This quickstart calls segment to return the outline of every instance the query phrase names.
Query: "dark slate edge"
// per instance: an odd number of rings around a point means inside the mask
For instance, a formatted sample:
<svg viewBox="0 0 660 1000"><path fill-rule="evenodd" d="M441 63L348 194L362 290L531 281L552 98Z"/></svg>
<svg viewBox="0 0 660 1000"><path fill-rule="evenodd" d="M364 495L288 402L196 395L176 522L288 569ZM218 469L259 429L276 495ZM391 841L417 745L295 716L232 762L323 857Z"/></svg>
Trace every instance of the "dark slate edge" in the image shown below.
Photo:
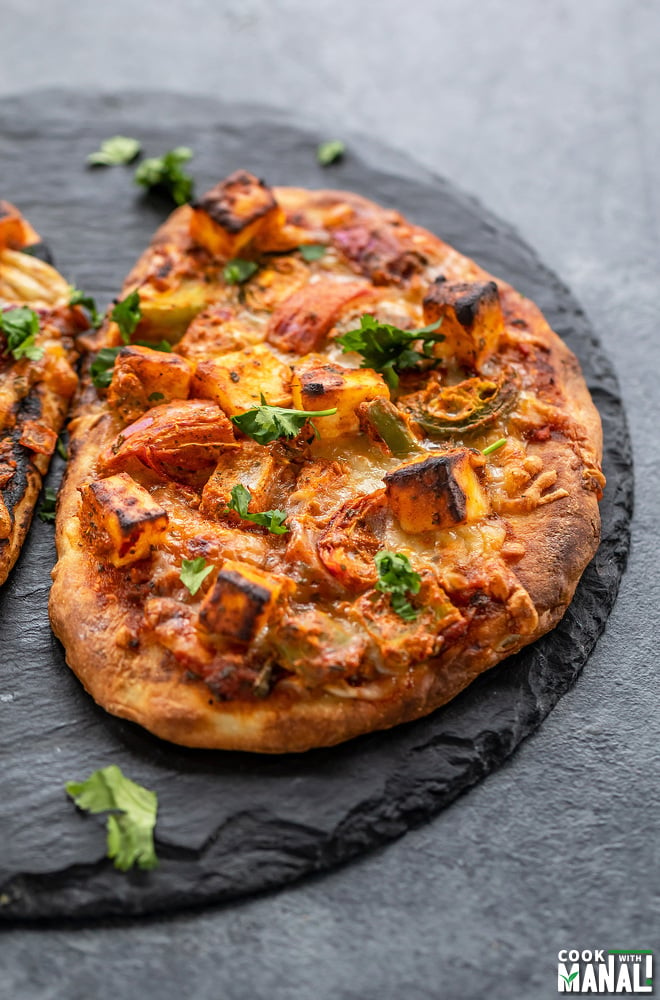
<svg viewBox="0 0 660 1000"><path fill-rule="evenodd" d="M349 813L330 835L310 827L300 827L270 813L239 814L212 835L200 852L160 844L161 867L156 873L116 873L108 860L44 875L26 874L12 877L0 890L0 918L22 921L72 915L89 918L115 914L127 916L182 908L210 901L221 901L289 882L340 863L400 835L430 817L508 757L522 739L534 729L574 681L590 653L614 603L627 556L632 505L632 454L616 378L584 315L568 291L507 224L498 221L470 197L456 192L448 183L404 161L413 183L430 183L456 204L458 213L470 213L486 235L473 250L464 240L446 238L490 269L503 275L537 302L559 334L577 351L600 410L606 432L605 466L609 479L603 510L603 540L597 554L584 575L570 609L552 633L477 680L461 698L472 697L479 690L497 690L500 679L506 699L514 676L520 684L514 695L527 710L524 722L480 735L476 742L445 733L427 738L407 752L395 775L388 780L381 795ZM365 163L351 153L342 167L322 176L328 186L360 188L349 179L354 170L364 171ZM385 177L381 148L355 139L352 148L364 150L367 170ZM433 779L432 755L452 747L450 758L457 771L442 782ZM15 102L17 135L25 125L23 98ZM245 121L246 109L219 109L228 119ZM531 268L535 275L531 288L514 274ZM552 688L544 688L544 669L552 663ZM412 181L392 172L391 181L399 186ZM510 259L503 270L499 259L504 247ZM218 103L205 102L203 117L213 105L218 116ZM91 105L87 98L80 103L87 117ZM176 872L175 885L167 882L169 872ZM51 119L48 128L59 130L60 123ZM142 110L133 103L129 108L139 116ZM300 137L307 145L312 141L309 135ZM269 127L275 116L268 112ZM275 853L268 847L278 843Z"/></svg>

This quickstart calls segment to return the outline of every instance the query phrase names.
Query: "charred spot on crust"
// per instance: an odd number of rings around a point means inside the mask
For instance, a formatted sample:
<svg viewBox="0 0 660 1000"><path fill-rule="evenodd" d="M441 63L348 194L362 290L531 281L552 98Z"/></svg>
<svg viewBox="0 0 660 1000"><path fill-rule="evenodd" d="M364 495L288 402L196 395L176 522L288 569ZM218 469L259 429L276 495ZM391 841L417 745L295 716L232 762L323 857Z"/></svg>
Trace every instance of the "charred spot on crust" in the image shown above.
<svg viewBox="0 0 660 1000"><path fill-rule="evenodd" d="M0 446L0 475L6 480L3 489L3 499L12 519L16 506L23 500L29 485L30 475L39 475L33 463L33 453L20 442L25 422L30 419L39 419L42 414L42 403L40 394L35 388L29 394L14 405L15 424Z"/></svg>
<svg viewBox="0 0 660 1000"><path fill-rule="evenodd" d="M210 218L230 234L235 235L276 207L275 199L272 192L263 180L259 179L245 171L236 171L224 181L212 189L192 207L203 210Z"/></svg>

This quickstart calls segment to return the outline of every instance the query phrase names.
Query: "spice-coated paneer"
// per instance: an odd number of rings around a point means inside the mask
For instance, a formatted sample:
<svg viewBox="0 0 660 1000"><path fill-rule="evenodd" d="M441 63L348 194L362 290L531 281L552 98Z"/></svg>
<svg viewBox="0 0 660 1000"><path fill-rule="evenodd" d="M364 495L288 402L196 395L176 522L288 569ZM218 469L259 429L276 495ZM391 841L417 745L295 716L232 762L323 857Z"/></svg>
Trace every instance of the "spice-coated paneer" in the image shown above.
<svg viewBox="0 0 660 1000"><path fill-rule="evenodd" d="M153 406L187 398L193 370L189 362L177 355L137 345L127 345L120 351L115 361L111 382L108 392L108 402L124 421L132 421Z"/></svg>
<svg viewBox="0 0 660 1000"><path fill-rule="evenodd" d="M317 431L322 438L335 438L345 434L356 433L359 429L359 419L356 409L360 404L379 398L389 399L389 390L381 375L370 369L350 369L338 365L331 364L295 371L291 382L294 408L308 410L323 410L337 407L337 413L317 421Z"/></svg>
<svg viewBox="0 0 660 1000"><path fill-rule="evenodd" d="M291 401L290 381L292 376L289 367L278 359L265 346L257 345L198 363L191 387L191 395L198 397L213 399L230 417L260 405L262 393L271 405L288 407Z"/></svg>
<svg viewBox="0 0 660 1000"><path fill-rule="evenodd" d="M226 559L211 589L203 601L200 611L200 621L208 632L248 644L266 622L284 588L288 589L289 580L275 576L243 563Z"/></svg>
<svg viewBox="0 0 660 1000"><path fill-rule="evenodd" d="M498 289L495 282L449 283L438 277L431 287L424 300L424 318L427 325L442 319L440 331L445 338L436 348L437 355L448 361L454 360L461 365L476 369L496 351L504 328Z"/></svg>
<svg viewBox="0 0 660 1000"><path fill-rule="evenodd" d="M469 449L456 449L399 468L385 475L386 493L389 505L403 530L412 533L448 528L480 519L489 513L490 507L488 498L479 480L477 469L485 463L482 455Z"/></svg>
<svg viewBox="0 0 660 1000"><path fill-rule="evenodd" d="M38 234L22 215L16 207L7 201L0 201L0 249L8 248L17 249L33 244L38 243L40 238Z"/></svg>
<svg viewBox="0 0 660 1000"><path fill-rule="evenodd" d="M96 481L81 487L82 499L81 523L83 533L93 547L107 556L112 564L117 567L125 566L149 556L151 552L165 537L168 525L168 516L165 510L151 498L151 494L124 472Z"/></svg>
<svg viewBox="0 0 660 1000"><path fill-rule="evenodd" d="M245 171L237 171L209 191L194 207L191 215L190 234L193 240L207 249L212 255L224 258L236 257L261 231L275 227L283 221L283 214L277 204L270 188L262 181Z"/></svg>

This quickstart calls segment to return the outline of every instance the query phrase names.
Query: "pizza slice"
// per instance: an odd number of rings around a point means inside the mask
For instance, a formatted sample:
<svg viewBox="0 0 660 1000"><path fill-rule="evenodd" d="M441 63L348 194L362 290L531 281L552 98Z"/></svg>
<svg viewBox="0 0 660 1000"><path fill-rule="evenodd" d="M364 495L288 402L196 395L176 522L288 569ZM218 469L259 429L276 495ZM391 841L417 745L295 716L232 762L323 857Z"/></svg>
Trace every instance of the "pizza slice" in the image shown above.
<svg viewBox="0 0 660 1000"><path fill-rule="evenodd" d="M5 581L18 556L31 521L35 504L76 385L74 335L88 326L83 310L70 306L71 288L51 265L37 256L40 246L39 236L13 205L0 201L0 584Z"/></svg>
<svg viewBox="0 0 660 1000"><path fill-rule="evenodd" d="M60 499L51 619L73 669L99 704L169 740L192 746L282 753L322 746L419 717L450 700L476 676L549 630L563 614L599 539L601 425L575 358L550 328L535 305L430 233L393 212L348 192L275 188L240 170L215 186L197 205L176 209L139 260L97 338L70 425L72 455Z"/></svg>

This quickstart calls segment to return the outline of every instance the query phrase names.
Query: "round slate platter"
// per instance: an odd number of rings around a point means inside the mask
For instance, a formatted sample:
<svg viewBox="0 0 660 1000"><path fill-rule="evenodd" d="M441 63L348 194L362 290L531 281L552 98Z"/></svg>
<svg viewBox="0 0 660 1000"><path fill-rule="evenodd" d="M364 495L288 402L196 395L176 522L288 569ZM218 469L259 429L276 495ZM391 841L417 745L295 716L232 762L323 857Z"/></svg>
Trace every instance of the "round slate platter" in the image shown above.
<svg viewBox="0 0 660 1000"><path fill-rule="evenodd" d="M36 520L17 565L1 593L2 667L0 674L0 732L3 766L0 772L0 914L5 920L139 914L222 900L281 884L350 859L427 820L504 760L539 723L576 678L606 623L626 560L632 504L631 450L615 376L573 296L509 227L453 187L390 150L353 136L344 161L325 170L316 165L315 146L323 137L265 109L229 106L165 94L87 97L52 91L0 103L1 196L19 205L52 248L61 272L106 305L170 206L140 194L127 167L88 169L84 159L106 137L120 132L140 138L146 155L158 155L177 144L196 150L192 168L199 192L240 166L276 184L347 188L402 211L532 298L579 357L604 423L607 488L602 505L603 540L564 619L551 634L486 674L449 705L423 720L357 739L339 747L280 757L186 750L161 741L97 708L65 665L63 653L47 622L49 571L55 560L52 526ZM105 857L104 819L80 814L65 795L64 784L110 763L118 764L130 778L158 792L157 852L161 863L155 871L119 873ZM64 463L56 457L47 483L58 484Z"/></svg>

